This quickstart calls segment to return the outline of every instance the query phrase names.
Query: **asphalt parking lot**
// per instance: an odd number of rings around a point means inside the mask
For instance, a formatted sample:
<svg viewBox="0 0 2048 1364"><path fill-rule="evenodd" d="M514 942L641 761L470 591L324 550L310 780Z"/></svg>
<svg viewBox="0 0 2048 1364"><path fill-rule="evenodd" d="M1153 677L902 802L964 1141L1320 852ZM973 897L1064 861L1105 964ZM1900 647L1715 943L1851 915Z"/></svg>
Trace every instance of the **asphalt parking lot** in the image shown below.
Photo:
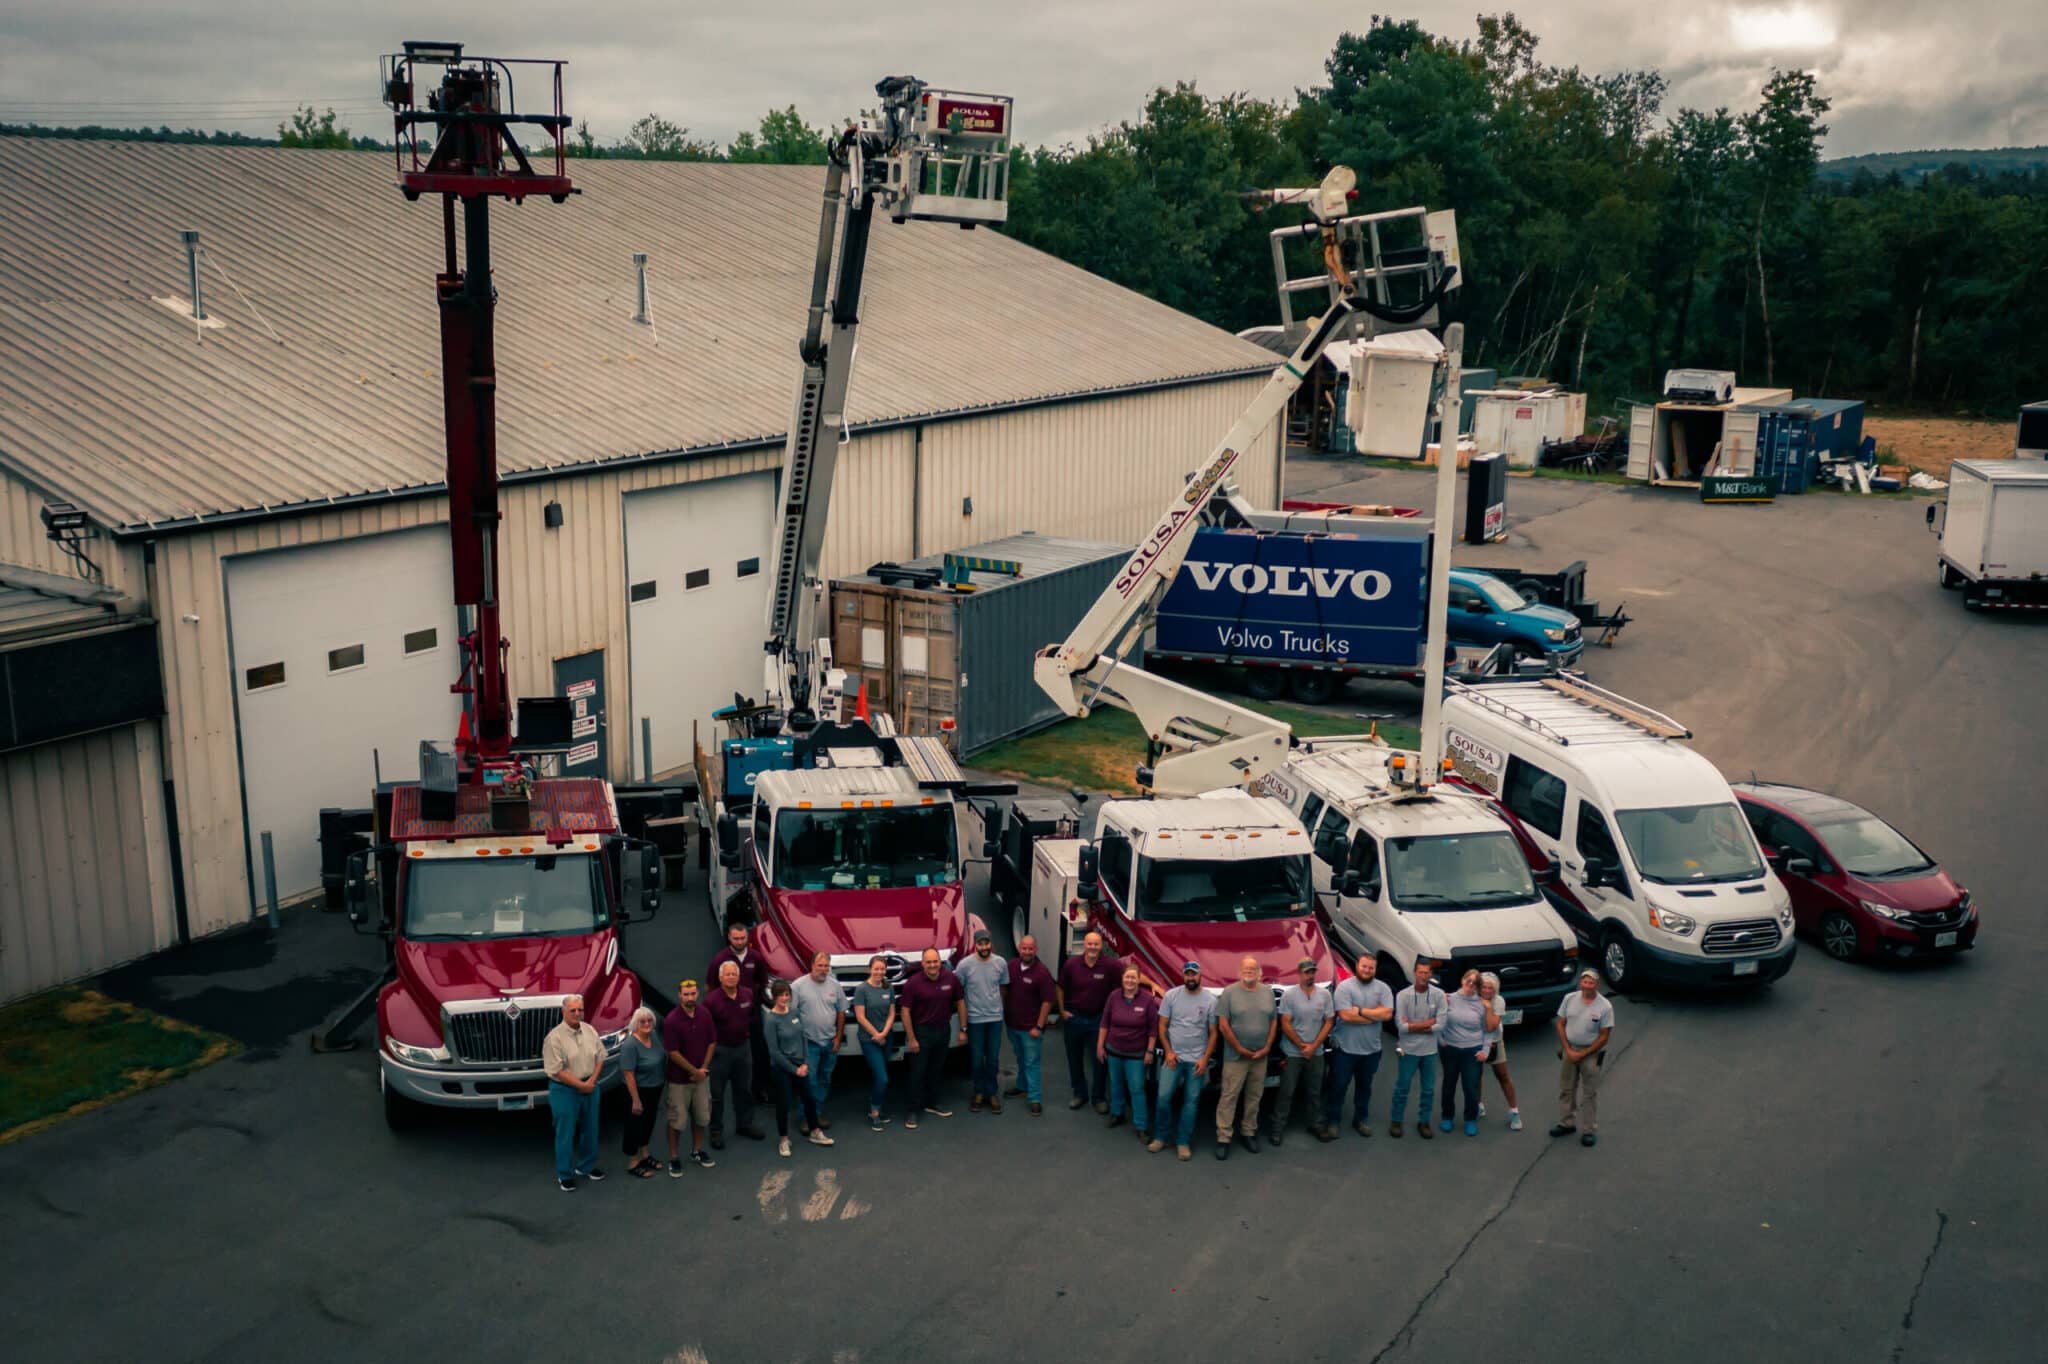
<svg viewBox="0 0 2048 1364"><path fill-rule="evenodd" d="M858 1123L860 1065L841 1070L835 1149L735 1143L714 1170L643 1182L620 1178L615 1120L603 1135L612 1179L567 1197L555 1190L543 1118L458 1115L401 1138L382 1125L372 1055L312 1056L301 1032L378 961L376 944L313 912L297 916L277 948L241 947L208 976L167 965L126 982L162 1008L254 1034L248 1055L0 1150L12 1358L597 1357L656 1361L1240 1357L1253 1352L1307 1360L1700 1358L1897 1360L2038 1358L2048 1320L2040 1138L2048 1106L2029 1078L2048 1036L2032 996L2048 947L2028 854L2044 792L2039 681L2048 670L2048 624L1966 614L1937 584L1919 501L1814 495L1764 507L1704 507L1679 493L1511 480L1512 543L1458 557L1547 568L1587 558L1591 594L1637 617L1616 648L1588 654L1594 679L1685 720L1723 771L1823 786L1874 808L1915 837L1976 893L1985 928L1972 956L1915 970L1839 965L1807 945L1787 979L1755 995L1622 997L1597 1149L1546 1139L1555 1069L1541 1028L1509 1036L1529 1129L1509 1134L1495 1091L1479 1139L1291 1141L1282 1150L1181 1164L1064 1107L1064 1062L1049 1048L1047 1114L968 1117L960 1079L955 1118L874 1136ZM655 979L698 974L714 943L695 879L628 946ZM1297 458L1295 494L1414 504L1428 498L1426 475ZM1345 705L1413 704L1414 690L1354 688Z"/></svg>

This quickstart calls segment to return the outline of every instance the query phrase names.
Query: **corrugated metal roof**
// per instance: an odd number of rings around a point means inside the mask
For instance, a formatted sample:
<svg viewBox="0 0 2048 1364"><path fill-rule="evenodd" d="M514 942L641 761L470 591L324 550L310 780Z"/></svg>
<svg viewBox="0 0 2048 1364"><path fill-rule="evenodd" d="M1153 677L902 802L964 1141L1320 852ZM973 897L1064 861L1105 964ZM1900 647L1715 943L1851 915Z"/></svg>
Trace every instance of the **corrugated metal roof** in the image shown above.
<svg viewBox="0 0 2048 1364"><path fill-rule="evenodd" d="M127 529L439 486L444 458L434 277L441 264L439 205L402 199L388 154L0 138L0 342L11 368L0 402L0 460L72 498L108 525ZM592 161L573 163L581 198L493 207L498 333L500 461L508 475L780 439L792 402L823 168ZM855 426L1263 369L1271 356L1222 331L997 234L942 224L876 227L849 418ZM201 231L207 313L225 325L201 331L162 299L186 293L181 228ZM635 324L632 253L649 253L655 327Z"/></svg>
<svg viewBox="0 0 2048 1364"><path fill-rule="evenodd" d="M948 552L932 553L897 566L901 568L940 570L949 554L1013 562L1022 568L1020 576L979 571L968 576L981 596L1011 585L1107 559L1124 560L1131 552L1131 546L1093 542L1027 532ZM835 583L874 585L884 580L869 573L834 579ZM939 595L953 596L947 589L937 589Z"/></svg>
<svg viewBox="0 0 2048 1364"><path fill-rule="evenodd" d="M110 609L0 584L0 641L58 632L113 620L115 616Z"/></svg>

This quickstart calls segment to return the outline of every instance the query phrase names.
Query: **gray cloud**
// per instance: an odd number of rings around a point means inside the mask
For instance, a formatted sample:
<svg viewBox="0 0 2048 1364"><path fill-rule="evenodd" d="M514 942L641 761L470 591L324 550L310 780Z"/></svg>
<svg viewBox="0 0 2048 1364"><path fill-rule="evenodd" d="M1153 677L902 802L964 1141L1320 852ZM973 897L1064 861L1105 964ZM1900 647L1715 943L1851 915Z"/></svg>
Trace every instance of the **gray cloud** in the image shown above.
<svg viewBox="0 0 2048 1364"><path fill-rule="evenodd" d="M1188 78L1214 94L1238 89L1277 99L1321 80L1323 61L1340 30L1364 25L1371 11L1329 0L1272 0L1255 8L1147 0L1065 0L999 9L909 0L708 7L690 0L626 0L577 6L514 0L487 6L367 0L315 8L296 0L164 0L145 6L0 0L0 121L192 124L267 133L297 100L333 105L356 132L385 132L375 98L374 57L407 37L462 37L495 53L568 57L571 112L608 137L653 110L722 142L772 108L793 103L816 123L859 109L879 76L908 71L942 84L1014 94L1024 139L1058 144L1135 114L1150 88ZM2036 0L1955 0L1935 8L1909 0L1799 0L1746 4L1715 0L1654 12L1636 0L1522 0L1516 11L1542 39L1541 58L1594 71L1656 66L1673 79L1669 105L1748 107L1773 64L1815 70L1834 105L1828 152L2048 143L2048 97L2038 84L2048 51ZM1468 37L1476 8L1432 6L1414 12L1427 28Z"/></svg>

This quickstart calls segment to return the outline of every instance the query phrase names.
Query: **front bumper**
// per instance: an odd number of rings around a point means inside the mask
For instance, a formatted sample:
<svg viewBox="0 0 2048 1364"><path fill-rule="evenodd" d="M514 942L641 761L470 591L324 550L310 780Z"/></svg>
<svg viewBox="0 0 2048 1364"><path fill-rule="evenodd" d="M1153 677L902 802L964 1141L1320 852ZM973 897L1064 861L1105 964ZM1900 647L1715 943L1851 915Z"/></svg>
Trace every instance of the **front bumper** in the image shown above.
<svg viewBox="0 0 2048 1364"><path fill-rule="evenodd" d="M1660 984L1702 988L1755 986L1777 980L1789 972L1797 952L1796 940L1788 935L1779 950L1768 955L1730 956L1709 956L1677 953L1664 950L1638 939L1634 943L1640 971L1645 980ZM1753 964L1753 970L1740 970L1747 964Z"/></svg>
<svg viewBox="0 0 2048 1364"><path fill-rule="evenodd" d="M1866 932L1869 938L1869 949L1874 955L1904 960L1922 957L1944 956L1974 948L1980 919L1973 914L1957 927L1942 929L1923 927L1869 917Z"/></svg>
<svg viewBox="0 0 2048 1364"><path fill-rule="evenodd" d="M404 1098L431 1106L514 1111L546 1106L549 1078L537 1063L530 1067L479 1069L458 1066L414 1066L379 1051L383 1085ZM622 1075L613 1056L608 1056L599 1084L600 1093L609 1091L621 1083Z"/></svg>

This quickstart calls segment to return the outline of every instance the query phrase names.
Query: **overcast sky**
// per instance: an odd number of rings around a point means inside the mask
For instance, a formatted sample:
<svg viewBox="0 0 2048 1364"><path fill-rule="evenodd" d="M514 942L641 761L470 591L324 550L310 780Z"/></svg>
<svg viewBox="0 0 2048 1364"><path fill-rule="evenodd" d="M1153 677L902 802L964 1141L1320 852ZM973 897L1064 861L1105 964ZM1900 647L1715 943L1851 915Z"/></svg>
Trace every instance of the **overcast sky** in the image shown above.
<svg viewBox="0 0 2048 1364"><path fill-rule="evenodd" d="M267 134L297 100L333 106L356 133L390 135L376 102L375 57L407 38L457 38L493 55L567 57L569 110L608 139L651 110L722 142L770 108L793 103L815 124L859 108L880 75L910 73L935 84L1013 94L1021 140L1061 144L1134 114L1151 87L1187 78L1211 94L1240 90L1278 99L1322 79L1321 64L1340 30L1365 24L1371 8L1332 0L1268 0L1255 4L1170 0L1054 0L997 6L912 0L776 0L755 4L690 0L500 0L489 6L428 0L144 0L0 0L0 121L190 125ZM1747 107L1773 64L1813 69L1834 105L1826 153L2048 144L2048 29L2042 0L1792 0L1791 4L1701 0L1669 8L1634 0L1524 0L1515 10L1541 39L1540 58L1593 71L1656 66L1672 81L1666 113L1683 105ZM1389 11L1458 38L1470 37L1478 5L1404 5Z"/></svg>

